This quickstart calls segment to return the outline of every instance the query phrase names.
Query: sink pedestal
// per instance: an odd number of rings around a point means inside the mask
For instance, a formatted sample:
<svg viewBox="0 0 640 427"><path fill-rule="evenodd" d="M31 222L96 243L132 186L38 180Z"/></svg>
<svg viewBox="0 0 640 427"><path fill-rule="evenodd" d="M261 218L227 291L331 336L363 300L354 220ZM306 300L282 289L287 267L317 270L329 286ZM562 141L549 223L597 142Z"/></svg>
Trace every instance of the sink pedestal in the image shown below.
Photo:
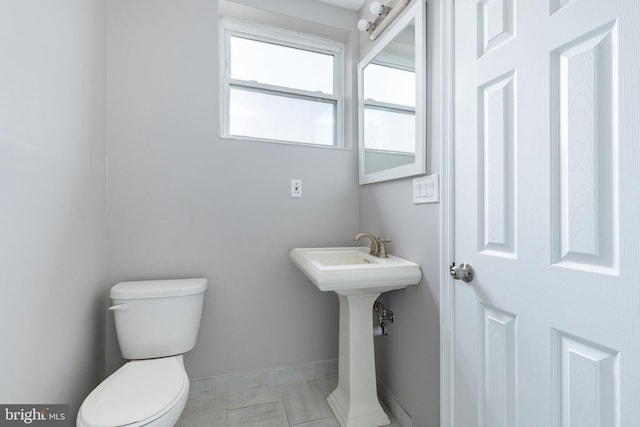
<svg viewBox="0 0 640 427"><path fill-rule="evenodd" d="M338 386L327 399L330 406L338 421L342 427L376 427L390 424L390 420L382 408L378 400L377 392L373 338L372 305L381 293L368 293L352 295L345 295L337 291L340 305L339 330L339 351Z"/></svg>

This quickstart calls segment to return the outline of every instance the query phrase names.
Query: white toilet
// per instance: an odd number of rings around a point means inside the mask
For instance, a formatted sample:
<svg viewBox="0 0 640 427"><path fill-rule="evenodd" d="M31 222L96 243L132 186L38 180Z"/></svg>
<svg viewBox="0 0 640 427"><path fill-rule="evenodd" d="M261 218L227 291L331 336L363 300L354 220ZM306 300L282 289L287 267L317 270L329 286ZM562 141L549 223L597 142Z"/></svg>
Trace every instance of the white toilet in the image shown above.
<svg viewBox="0 0 640 427"><path fill-rule="evenodd" d="M193 279L141 281L121 282L112 287L110 294L114 305L108 308L114 312L117 336L123 357L129 361L95 388L84 401L79 410L76 427L173 427L184 409L188 396L190 383L183 364L183 355L195 346L203 308L204 293L207 288L207 280L203 278Z"/></svg>

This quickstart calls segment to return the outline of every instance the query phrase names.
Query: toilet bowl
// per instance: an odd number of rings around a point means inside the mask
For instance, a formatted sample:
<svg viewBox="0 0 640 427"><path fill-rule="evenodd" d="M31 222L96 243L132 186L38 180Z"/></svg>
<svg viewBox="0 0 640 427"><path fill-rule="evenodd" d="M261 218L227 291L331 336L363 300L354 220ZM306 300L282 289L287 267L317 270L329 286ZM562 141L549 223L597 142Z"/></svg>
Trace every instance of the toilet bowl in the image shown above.
<svg viewBox="0 0 640 427"><path fill-rule="evenodd" d="M114 304L110 309L114 312L117 334L123 356L130 360L95 388L82 403L76 421L76 427L173 427L182 413L187 401L190 383L183 361L183 354L195 346L203 305L203 294L207 287L207 279L184 279L131 282L121 282L113 287L110 294Z"/></svg>
<svg viewBox="0 0 640 427"><path fill-rule="evenodd" d="M121 426L134 427L144 426L153 427L172 427L180 416L186 403L189 390L189 381L182 362L182 355L165 358L128 362L99 385L85 400L79 412L77 422L77 427L117 427Z"/></svg>

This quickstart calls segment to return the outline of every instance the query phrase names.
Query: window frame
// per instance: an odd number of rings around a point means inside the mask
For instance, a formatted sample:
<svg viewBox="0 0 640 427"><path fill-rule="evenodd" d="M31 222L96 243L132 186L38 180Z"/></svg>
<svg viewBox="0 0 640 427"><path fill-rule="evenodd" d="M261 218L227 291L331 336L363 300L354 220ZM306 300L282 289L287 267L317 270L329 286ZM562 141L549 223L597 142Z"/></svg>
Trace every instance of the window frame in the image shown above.
<svg viewBox="0 0 640 427"><path fill-rule="evenodd" d="M344 66L345 44L339 41L327 39L307 34L259 24L222 17L220 21L220 60L219 99L220 138L224 139L265 142L324 148L345 148L344 79ZM231 135L230 130L230 95L232 87L263 93L318 102L328 102L335 105L334 145L317 144L300 141L281 140L247 136ZM231 68L230 57L231 50L230 43L231 37L236 37L333 56L333 94L329 94L288 87L238 79L232 79L230 75Z"/></svg>

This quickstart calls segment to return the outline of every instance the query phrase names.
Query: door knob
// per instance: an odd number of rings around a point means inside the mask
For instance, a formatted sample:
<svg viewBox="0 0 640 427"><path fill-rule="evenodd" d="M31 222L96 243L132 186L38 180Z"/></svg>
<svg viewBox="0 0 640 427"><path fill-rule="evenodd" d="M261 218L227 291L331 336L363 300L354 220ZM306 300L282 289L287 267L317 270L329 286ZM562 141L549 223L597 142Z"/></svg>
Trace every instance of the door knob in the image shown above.
<svg viewBox="0 0 640 427"><path fill-rule="evenodd" d="M453 279L457 280L461 280L465 282L471 282L474 277L474 271L471 265L464 263L457 266L453 262L450 266L450 274Z"/></svg>

